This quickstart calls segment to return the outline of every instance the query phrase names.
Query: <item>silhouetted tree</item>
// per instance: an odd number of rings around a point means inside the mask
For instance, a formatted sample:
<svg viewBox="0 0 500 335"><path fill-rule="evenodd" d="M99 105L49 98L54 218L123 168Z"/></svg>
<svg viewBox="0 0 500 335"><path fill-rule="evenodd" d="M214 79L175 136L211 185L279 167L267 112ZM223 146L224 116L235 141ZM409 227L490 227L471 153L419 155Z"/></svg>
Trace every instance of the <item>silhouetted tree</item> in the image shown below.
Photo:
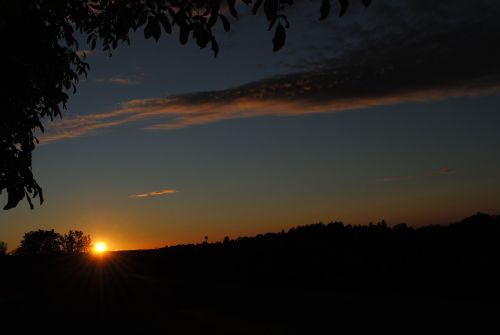
<svg viewBox="0 0 500 335"><path fill-rule="evenodd" d="M86 235L81 231L75 231L71 230L62 237L61 249L63 253L72 254L85 253L90 250L91 243L91 239L90 235Z"/></svg>
<svg viewBox="0 0 500 335"><path fill-rule="evenodd" d="M7 254L7 250L8 246L6 242L0 241L0 256L5 256Z"/></svg>
<svg viewBox="0 0 500 335"><path fill-rule="evenodd" d="M58 233L53 230L39 230L35 231L31 231L25 234L20 246L16 249L15 254L20 255L37 255L58 254L62 252L62 245L63 237Z"/></svg>
<svg viewBox="0 0 500 335"><path fill-rule="evenodd" d="M96 48L98 42L102 44L103 50L111 52L122 42L129 42L129 33L143 27L144 38L153 38L158 41L163 32L170 34L177 25L180 44L186 44L191 36L200 48L210 45L215 57L220 49L212 30L217 24L221 24L225 32L230 30L230 23L224 13L228 10L233 17L238 18L236 3L254 4L252 10L255 15L262 6L270 29L274 29L273 50L278 51L286 42L286 29L290 26L285 11L294 4L292 0L132 0L128 1L110 0L67 0L63 1L47 0L0 0L0 39L9 52L0 52L0 63L3 69L2 80L6 84L0 91L0 107L2 115L0 119L0 191L7 190L8 199L4 209L14 208L25 196L32 209L32 198L38 197L43 202L42 189L35 180L32 171L32 153L38 140L34 135L35 130L45 131L41 120L61 117L61 109L66 109L69 89L75 90L80 77L86 76L89 66L79 52L79 43L75 37L77 33L85 37L90 49ZM330 0L321 0L320 19L325 19L330 11ZM345 14L350 0L338 0L341 15ZM372 0L361 0L367 7Z"/></svg>

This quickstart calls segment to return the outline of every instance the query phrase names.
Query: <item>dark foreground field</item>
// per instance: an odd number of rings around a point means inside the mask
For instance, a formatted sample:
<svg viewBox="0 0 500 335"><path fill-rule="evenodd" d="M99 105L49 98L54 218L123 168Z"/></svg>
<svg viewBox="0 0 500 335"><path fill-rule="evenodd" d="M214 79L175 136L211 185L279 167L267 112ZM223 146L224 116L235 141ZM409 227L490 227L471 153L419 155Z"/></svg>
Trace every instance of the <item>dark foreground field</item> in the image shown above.
<svg viewBox="0 0 500 335"><path fill-rule="evenodd" d="M109 253L101 258L89 256L28 257L12 256L0 258L0 331L44 333L136 334L359 334L388 333L411 334L452 334L458 331L473 334L500 334L499 268L500 264L500 217L478 215L445 227L434 226L416 230L401 225L388 229L384 224L362 227L345 226L339 223L299 227L283 233L262 235L219 243L179 246L156 250Z"/></svg>

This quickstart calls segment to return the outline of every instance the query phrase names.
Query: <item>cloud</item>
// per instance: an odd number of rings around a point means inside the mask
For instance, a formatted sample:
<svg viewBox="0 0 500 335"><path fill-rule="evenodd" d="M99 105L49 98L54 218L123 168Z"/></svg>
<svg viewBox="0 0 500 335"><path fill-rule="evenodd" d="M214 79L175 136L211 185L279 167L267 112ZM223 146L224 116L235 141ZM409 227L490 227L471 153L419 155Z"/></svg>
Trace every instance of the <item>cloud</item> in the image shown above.
<svg viewBox="0 0 500 335"><path fill-rule="evenodd" d="M98 79L97 81L102 83L104 82L121 85L135 85L143 83L144 79L144 75L136 75L132 76L115 76L105 79Z"/></svg>
<svg viewBox="0 0 500 335"><path fill-rule="evenodd" d="M301 71L281 75L223 90L193 93L156 98L126 101L111 112L78 116L65 119L57 123L41 139L43 143L89 134L102 129L148 120L149 124L145 128L155 130L169 130L233 119L266 116L289 116L336 112L406 102L423 102L458 96L473 96L500 91L500 44L498 40L500 36L500 4L483 0L474 1L449 1L429 2L417 0L397 1L379 1L373 4L374 12L381 16L372 22L367 22L365 28L359 24L348 24L344 34L335 35L344 41L342 52L331 52L332 46L325 46L321 54L334 56L311 57Z"/></svg>
<svg viewBox="0 0 500 335"><path fill-rule="evenodd" d="M129 198L133 198L137 199L155 196L158 196L172 194L177 193L177 191L172 189L166 189L159 191L155 191L144 193L132 195L129 196Z"/></svg>
<svg viewBox="0 0 500 335"><path fill-rule="evenodd" d="M427 177L440 176L447 175L451 174L455 172L455 169L449 167L445 167L430 172L424 175L419 177L412 176L392 177L393 176L381 178L381 181L386 182L397 182L406 181Z"/></svg>
<svg viewBox="0 0 500 335"><path fill-rule="evenodd" d="M406 181L414 179L414 177L412 176L405 176L403 177L385 177L381 180L384 182L395 182Z"/></svg>
<svg viewBox="0 0 500 335"><path fill-rule="evenodd" d="M94 52L95 51L84 49L80 50L77 50L76 53L78 57L83 58L81 57L86 57L91 56Z"/></svg>
<svg viewBox="0 0 500 335"><path fill-rule="evenodd" d="M428 176L438 176L451 174L455 172L455 170L451 168L447 167L445 167L443 168L429 172L427 175Z"/></svg>

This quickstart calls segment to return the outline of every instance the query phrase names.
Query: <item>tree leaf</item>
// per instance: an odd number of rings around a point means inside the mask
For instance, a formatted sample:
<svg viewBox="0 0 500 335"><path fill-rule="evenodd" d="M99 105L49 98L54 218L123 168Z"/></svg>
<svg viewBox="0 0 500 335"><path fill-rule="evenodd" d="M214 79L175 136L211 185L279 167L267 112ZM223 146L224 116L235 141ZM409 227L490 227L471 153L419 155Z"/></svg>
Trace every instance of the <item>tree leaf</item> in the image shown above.
<svg viewBox="0 0 500 335"><path fill-rule="evenodd" d="M340 11L339 17L342 17L346 12L348 8L349 2L349 0L339 0L340 6L341 6Z"/></svg>
<svg viewBox="0 0 500 335"><path fill-rule="evenodd" d="M184 45L187 43L190 31L189 27L186 25L182 25L180 26L180 30L179 39L181 44Z"/></svg>
<svg viewBox="0 0 500 335"><path fill-rule="evenodd" d="M238 15L236 10L235 5L236 0L227 0L228 4L229 10L232 16L236 18L238 18Z"/></svg>
<svg viewBox="0 0 500 335"><path fill-rule="evenodd" d="M145 9L143 12L141 12L137 18L137 24L136 22L137 27L139 27L145 24L148 17L148 13Z"/></svg>
<svg viewBox="0 0 500 335"><path fill-rule="evenodd" d="M286 16L284 15L280 15L280 19L281 17L285 22L285 28L288 28L286 29L290 28L290 24Z"/></svg>
<svg viewBox="0 0 500 335"><path fill-rule="evenodd" d="M224 30L227 32L229 32L230 28L230 24L228 20L224 15L220 14L219 15L219 16L222 22Z"/></svg>
<svg viewBox="0 0 500 335"><path fill-rule="evenodd" d="M331 0L322 0L322 3L320 9L321 17L320 15L320 20L323 20L327 18L329 14L331 6L330 1Z"/></svg>
<svg viewBox="0 0 500 335"><path fill-rule="evenodd" d="M257 15L256 14L261 5L263 1L264 0L257 0L254 5L252 11L253 15Z"/></svg>
<svg viewBox="0 0 500 335"><path fill-rule="evenodd" d="M209 26L211 27L215 25L217 21L219 15L220 5L220 0L218 0L214 5L214 7L212 8L210 16L208 22Z"/></svg>
<svg viewBox="0 0 500 335"><path fill-rule="evenodd" d="M278 16L275 17L275 18L271 20L268 27L268 31L270 31L278 19Z"/></svg>
<svg viewBox="0 0 500 335"><path fill-rule="evenodd" d="M212 36L211 39L211 48L214 53L214 58L217 57L219 51L219 47L217 42L215 38L215 37Z"/></svg>
<svg viewBox="0 0 500 335"><path fill-rule="evenodd" d="M272 21L277 15L278 9L278 0L265 0L264 5L265 14L268 21Z"/></svg>
<svg viewBox="0 0 500 335"><path fill-rule="evenodd" d="M273 39L273 44L274 46L273 51L275 52L279 50L284 46L286 38L286 32L284 26L279 22L276 29L274 38Z"/></svg>
<svg viewBox="0 0 500 335"><path fill-rule="evenodd" d="M196 39L198 46L203 49L204 48L205 48L208 43L210 39L210 35L209 32L200 25L196 30Z"/></svg>
<svg viewBox="0 0 500 335"><path fill-rule="evenodd" d="M171 34L172 32L172 27L170 22L166 14L162 13L161 12L158 16L158 19L162 25L166 33Z"/></svg>
<svg viewBox="0 0 500 335"><path fill-rule="evenodd" d="M93 33L91 34L87 37L87 44L91 42L90 41L94 38L95 35Z"/></svg>
<svg viewBox="0 0 500 335"><path fill-rule="evenodd" d="M155 38L156 41L158 41L160 36L161 36L161 29L160 24L156 18L152 16L148 17L148 22L144 30L144 35L146 39L150 38L151 37Z"/></svg>

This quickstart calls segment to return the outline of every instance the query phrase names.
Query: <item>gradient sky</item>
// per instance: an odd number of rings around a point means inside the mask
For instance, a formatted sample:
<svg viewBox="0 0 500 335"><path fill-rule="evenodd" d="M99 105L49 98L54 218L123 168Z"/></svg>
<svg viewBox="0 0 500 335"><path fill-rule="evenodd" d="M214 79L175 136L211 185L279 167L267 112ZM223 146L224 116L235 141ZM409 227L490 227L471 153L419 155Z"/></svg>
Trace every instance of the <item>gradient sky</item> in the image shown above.
<svg viewBox="0 0 500 335"><path fill-rule="evenodd" d="M70 229L81 229L97 240L105 240L111 249L135 249L202 241L206 234L211 241L284 229L295 225L338 220L357 225L384 219L391 225L403 222L414 225L451 222L480 211L497 215L500 211L500 112L500 43L500 5L495 1L468 1L374 0L369 10L354 2L344 18L333 16L319 23L319 1L305 1L289 12L291 23L284 50L272 53L272 36L263 17L253 17L242 7L242 15L229 34L219 33L220 55L214 59L210 50L201 50L192 43L181 47L176 36L162 37L158 43L142 38L142 31L132 36L131 46L122 46L110 57L98 51L89 54L90 76L81 82L63 119L50 124L34 154L34 174L43 188L46 202L32 211L24 201L13 210L0 212L0 239L15 248L27 230L50 229L63 233Z"/></svg>

